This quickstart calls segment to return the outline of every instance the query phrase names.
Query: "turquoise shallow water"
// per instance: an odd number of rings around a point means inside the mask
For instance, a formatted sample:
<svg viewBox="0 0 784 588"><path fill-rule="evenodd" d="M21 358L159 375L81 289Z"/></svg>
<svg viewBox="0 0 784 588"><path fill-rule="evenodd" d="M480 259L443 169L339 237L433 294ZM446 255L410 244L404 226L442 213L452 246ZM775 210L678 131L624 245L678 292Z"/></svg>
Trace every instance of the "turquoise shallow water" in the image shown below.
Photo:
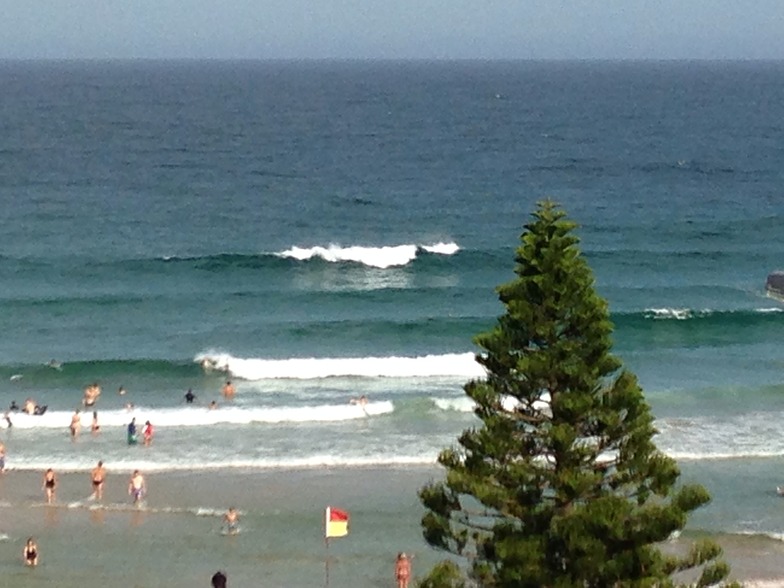
<svg viewBox="0 0 784 588"><path fill-rule="evenodd" d="M692 521L694 531L781 536L776 474L784 447L778 434L784 410L780 340L784 306L764 296L766 273L782 266L784 67L775 63L309 63L6 62L1 64L0 125L0 407L30 397L49 407L44 417L11 416L14 428L1 432L11 470L85 471L101 458L121 471L320 468L326 466L425 467L474 420L460 386L478 374L471 337L491 325L501 311L493 287L510 279L516 240L537 200L551 195L581 224L582 249L595 272L597 289L610 302L617 353L639 377L658 419L658 446L681 461L685 476L705 481L716 500ZM87 384L98 381L104 390L97 406L102 435L68 444L66 428ZM148 451L124 445L124 427L133 416L157 424L157 439ZM238 386L237 399L226 405L218 393L227 376ZM371 399L365 411L347 402L362 393ZM188 387L199 397L193 407L182 402ZM222 405L216 412L205 407L213 398Z"/></svg>

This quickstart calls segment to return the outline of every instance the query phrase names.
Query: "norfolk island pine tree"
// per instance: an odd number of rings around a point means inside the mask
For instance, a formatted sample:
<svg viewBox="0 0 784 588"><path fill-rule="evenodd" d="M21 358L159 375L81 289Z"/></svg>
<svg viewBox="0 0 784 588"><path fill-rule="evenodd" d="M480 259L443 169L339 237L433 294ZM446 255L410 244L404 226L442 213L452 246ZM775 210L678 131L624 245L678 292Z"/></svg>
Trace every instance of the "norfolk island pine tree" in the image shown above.
<svg viewBox="0 0 784 588"><path fill-rule="evenodd" d="M445 480L428 484L418 492L426 511L421 522L427 543L457 556L436 565L419 585L424 588L475 586L484 588L665 587L678 585L675 578L688 578L691 586L710 586L724 583L731 569L721 558L721 550L712 540L697 541L686 555L664 554L658 546L685 527L689 513L711 501L708 492L699 485L676 485L680 472L674 460L656 450L654 420L637 380L612 353L612 329L607 302L596 294L593 273L580 253L575 224L558 205L548 200L539 203L520 239L515 258L515 278L497 289L505 311L492 330L474 337L480 350L475 359L486 369L486 377L468 382L464 388L482 425L462 432L458 446L442 451L437 461L447 470ZM468 562L468 582L455 560Z"/></svg>

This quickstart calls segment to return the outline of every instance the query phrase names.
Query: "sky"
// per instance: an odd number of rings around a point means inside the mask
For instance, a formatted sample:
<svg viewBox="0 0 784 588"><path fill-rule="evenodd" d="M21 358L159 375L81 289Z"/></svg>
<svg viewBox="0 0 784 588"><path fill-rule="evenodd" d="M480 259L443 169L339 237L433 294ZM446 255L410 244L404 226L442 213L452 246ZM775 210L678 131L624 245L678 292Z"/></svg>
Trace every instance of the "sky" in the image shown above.
<svg viewBox="0 0 784 588"><path fill-rule="evenodd" d="M301 0L52 0L0 0L0 59L440 59L784 59L784 0Z"/></svg>

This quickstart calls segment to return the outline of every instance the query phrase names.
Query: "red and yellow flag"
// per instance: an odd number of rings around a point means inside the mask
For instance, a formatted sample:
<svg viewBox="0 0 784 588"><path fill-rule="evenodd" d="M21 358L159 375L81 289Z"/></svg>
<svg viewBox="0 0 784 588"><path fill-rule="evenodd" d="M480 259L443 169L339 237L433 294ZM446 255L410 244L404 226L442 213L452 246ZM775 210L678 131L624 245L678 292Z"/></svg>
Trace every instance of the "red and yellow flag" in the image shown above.
<svg viewBox="0 0 784 588"><path fill-rule="evenodd" d="M349 514L345 511L332 507L326 507L326 538L337 537L342 537L348 535L348 530Z"/></svg>

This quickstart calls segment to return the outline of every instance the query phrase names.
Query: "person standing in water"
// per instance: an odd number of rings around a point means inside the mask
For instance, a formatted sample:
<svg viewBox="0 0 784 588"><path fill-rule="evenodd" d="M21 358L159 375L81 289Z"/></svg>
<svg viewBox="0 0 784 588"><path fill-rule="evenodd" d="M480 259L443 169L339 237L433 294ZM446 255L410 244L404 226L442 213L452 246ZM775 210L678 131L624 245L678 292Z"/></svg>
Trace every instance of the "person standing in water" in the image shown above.
<svg viewBox="0 0 784 588"><path fill-rule="evenodd" d="M46 469L43 479L43 483L42 488L45 492L47 504L51 504L55 499L55 490L57 483L56 476L52 468Z"/></svg>
<svg viewBox="0 0 784 588"><path fill-rule="evenodd" d="M143 437L143 442L145 446L150 446L154 433L153 426L149 420L147 420L144 425L142 433Z"/></svg>
<svg viewBox="0 0 784 588"><path fill-rule="evenodd" d="M138 469L133 472L133 473L129 482L128 492L133 498L133 503L138 505L146 494L146 487L144 478Z"/></svg>
<svg viewBox="0 0 784 588"><path fill-rule="evenodd" d="M235 507L230 507L227 512L224 516L224 522L226 525L226 532L229 534L234 535L239 532L238 524L239 526L239 516Z"/></svg>
<svg viewBox="0 0 784 588"><path fill-rule="evenodd" d="M29 537L24 547L23 552L23 560L25 563L25 565L33 567L37 566L39 558L39 550L37 545L35 542L33 537Z"/></svg>
<svg viewBox="0 0 784 588"><path fill-rule="evenodd" d="M230 380L227 380L222 390L223 395L226 399L230 399L234 397L236 391L234 386Z"/></svg>
<svg viewBox="0 0 784 588"><path fill-rule="evenodd" d="M97 411L93 411L93 416L91 426L91 433L94 435L98 434L100 430L100 426L98 422L98 420Z"/></svg>
<svg viewBox="0 0 784 588"><path fill-rule="evenodd" d="M137 442L137 430L135 420L136 422L135 416L128 425L127 430L127 441L128 445L135 445Z"/></svg>
<svg viewBox="0 0 784 588"><path fill-rule="evenodd" d="M411 564L410 559L406 554L401 552L397 555L395 566L395 576L398 588L408 588L411 574Z"/></svg>
<svg viewBox="0 0 784 588"><path fill-rule="evenodd" d="M72 439L75 440L78 436L81 429L81 416L78 409L74 413L72 417L71 423L69 428Z"/></svg>
<svg viewBox="0 0 784 588"><path fill-rule="evenodd" d="M93 489L93 497L97 500L101 500L103 491L104 484L106 477L106 470L102 461L99 461L96 467L91 470L91 481Z"/></svg>
<svg viewBox="0 0 784 588"><path fill-rule="evenodd" d="M192 404L194 400L195 398L196 400L196 395L193 394L192 389L189 388L184 397L187 404Z"/></svg>

